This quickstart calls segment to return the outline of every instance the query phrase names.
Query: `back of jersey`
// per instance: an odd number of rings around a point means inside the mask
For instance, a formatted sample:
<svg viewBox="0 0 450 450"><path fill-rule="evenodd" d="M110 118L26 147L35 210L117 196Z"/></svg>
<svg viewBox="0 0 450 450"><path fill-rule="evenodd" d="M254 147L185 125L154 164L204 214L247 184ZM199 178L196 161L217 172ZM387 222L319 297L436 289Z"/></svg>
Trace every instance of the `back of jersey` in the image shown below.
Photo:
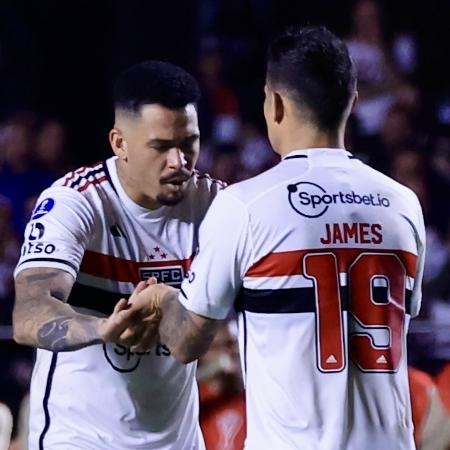
<svg viewBox="0 0 450 450"><path fill-rule="evenodd" d="M229 188L226 192L242 203L247 211L250 240L244 245L240 259L247 261L237 304L242 329L241 344L247 394L248 434L246 449L356 450L408 450L414 448L406 358L406 334L410 317L417 314L420 306L420 287L423 265L424 228L420 205L415 195L408 189L360 162L342 149L311 149L291 152L279 165L257 177Z"/></svg>

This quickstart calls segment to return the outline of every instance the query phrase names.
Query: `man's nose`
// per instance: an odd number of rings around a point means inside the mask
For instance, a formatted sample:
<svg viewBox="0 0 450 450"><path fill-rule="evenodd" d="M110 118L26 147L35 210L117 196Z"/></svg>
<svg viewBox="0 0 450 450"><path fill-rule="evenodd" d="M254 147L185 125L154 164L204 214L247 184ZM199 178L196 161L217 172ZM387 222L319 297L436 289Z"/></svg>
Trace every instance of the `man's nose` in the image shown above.
<svg viewBox="0 0 450 450"><path fill-rule="evenodd" d="M179 169L183 167L187 164L186 158L184 154L179 148L175 147L174 147L169 150L167 157L168 166L171 168L175 169Z"/></svg>

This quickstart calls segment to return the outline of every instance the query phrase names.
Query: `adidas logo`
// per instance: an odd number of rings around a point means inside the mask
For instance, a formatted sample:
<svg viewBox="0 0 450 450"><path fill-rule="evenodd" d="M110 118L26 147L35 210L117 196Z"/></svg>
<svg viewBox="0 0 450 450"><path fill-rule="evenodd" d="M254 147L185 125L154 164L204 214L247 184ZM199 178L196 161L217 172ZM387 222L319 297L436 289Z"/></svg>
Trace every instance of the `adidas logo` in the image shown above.
<svg viewBox="0 0 450 450"><path fill-rule="evenodd" d="M119 237L126 238L125 234L118 224L117 224L110 226L110 231L113 237Z"/></svg>
<svg viewBox="0 0 450 450"><path fill-rule="evenodd" d="M326 363L331 363L336 364L338 362L334 355L331 355L326 359Z"/></svg>

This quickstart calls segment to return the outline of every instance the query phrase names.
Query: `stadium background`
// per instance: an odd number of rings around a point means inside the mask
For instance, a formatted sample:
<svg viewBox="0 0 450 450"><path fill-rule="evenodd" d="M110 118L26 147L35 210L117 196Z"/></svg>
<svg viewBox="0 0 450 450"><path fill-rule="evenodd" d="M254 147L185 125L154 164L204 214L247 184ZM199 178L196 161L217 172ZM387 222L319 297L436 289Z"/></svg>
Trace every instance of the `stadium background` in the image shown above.
<svg viewBox="0 0 450 450"><path fill-rule="evenodd" d="M347 145L357 156L414 189L421 199L425 212L429 245L425 277L423 310L419 319L413 322L409 339L410 363L429 375L419 374L418 385L426 395L422 408L426 413L436 401L435 392L440 392L440 420L450 415L450 195L450 29L450 4L449 0L381 1L323 0L307 1L271 0L85 1L53 1L1 0L0 5L0 322L0 401L8 405L15 418L14 437L19 429L17 420L20 403L27 391L33 351L16 346L11 340L12 273L18 254L23 227L37 194L54 179L74 167L107 157L110 153L107 137L113 118L111 93L113 80L120 71L132 64L148 58L168 60L186 68L200 80L203 96L199 109L202 144L200 168L230 182L246 178L267 168L276 162L265 137L262 109L266 43L272 34L287 24L323 24L347 40L360 73L360 105L350 122ZM204 386L204 416L217 438L221 431L214 420L232 401L235 414L241 413L239 372L232 338L236 330L232 322L204 361L199 374ZM445 449L436 432L421 448ZM17 438L13 445L15 449L24 448Z"/></svg>

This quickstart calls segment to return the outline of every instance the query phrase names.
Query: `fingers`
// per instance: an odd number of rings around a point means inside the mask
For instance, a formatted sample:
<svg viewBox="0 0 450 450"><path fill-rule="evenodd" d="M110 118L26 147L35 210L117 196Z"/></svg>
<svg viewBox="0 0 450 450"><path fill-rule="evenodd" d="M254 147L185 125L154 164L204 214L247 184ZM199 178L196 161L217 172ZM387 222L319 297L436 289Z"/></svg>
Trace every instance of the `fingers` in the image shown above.
<svg viewBox="0 0 450 450"><path fill-rule="evenodd" d="M129 305L127 299L123 298L117 302L117 303L114 308L113 313L116 314L123 310L125 310L129 308Z"/></svg>
<svg viewBox="0 0 450 450"><path fill-rule="evenodd" d="M132 304L136 301L136 297L147 287L147 283L144 281L140 281L137 285L129 298L129 302Z"/></svg>
<svg viewBox="0 0 450 450"><path fill-rule="evenodd" d="M158 283L158 281L156 277L151 277L146 280L147 287L148 286L153 285Z"/></svg>
<svg viewBox="0 0 450 450"><path fill-rule="evenodd" d="M158 334L159 324L161 317L160 310L155 310L150 315L139 321L139 323L133 323L121 333L119 339L120 343L129 347L137 346L140 350L138 351L146 351L155 344L155 338Z"/></svg>

